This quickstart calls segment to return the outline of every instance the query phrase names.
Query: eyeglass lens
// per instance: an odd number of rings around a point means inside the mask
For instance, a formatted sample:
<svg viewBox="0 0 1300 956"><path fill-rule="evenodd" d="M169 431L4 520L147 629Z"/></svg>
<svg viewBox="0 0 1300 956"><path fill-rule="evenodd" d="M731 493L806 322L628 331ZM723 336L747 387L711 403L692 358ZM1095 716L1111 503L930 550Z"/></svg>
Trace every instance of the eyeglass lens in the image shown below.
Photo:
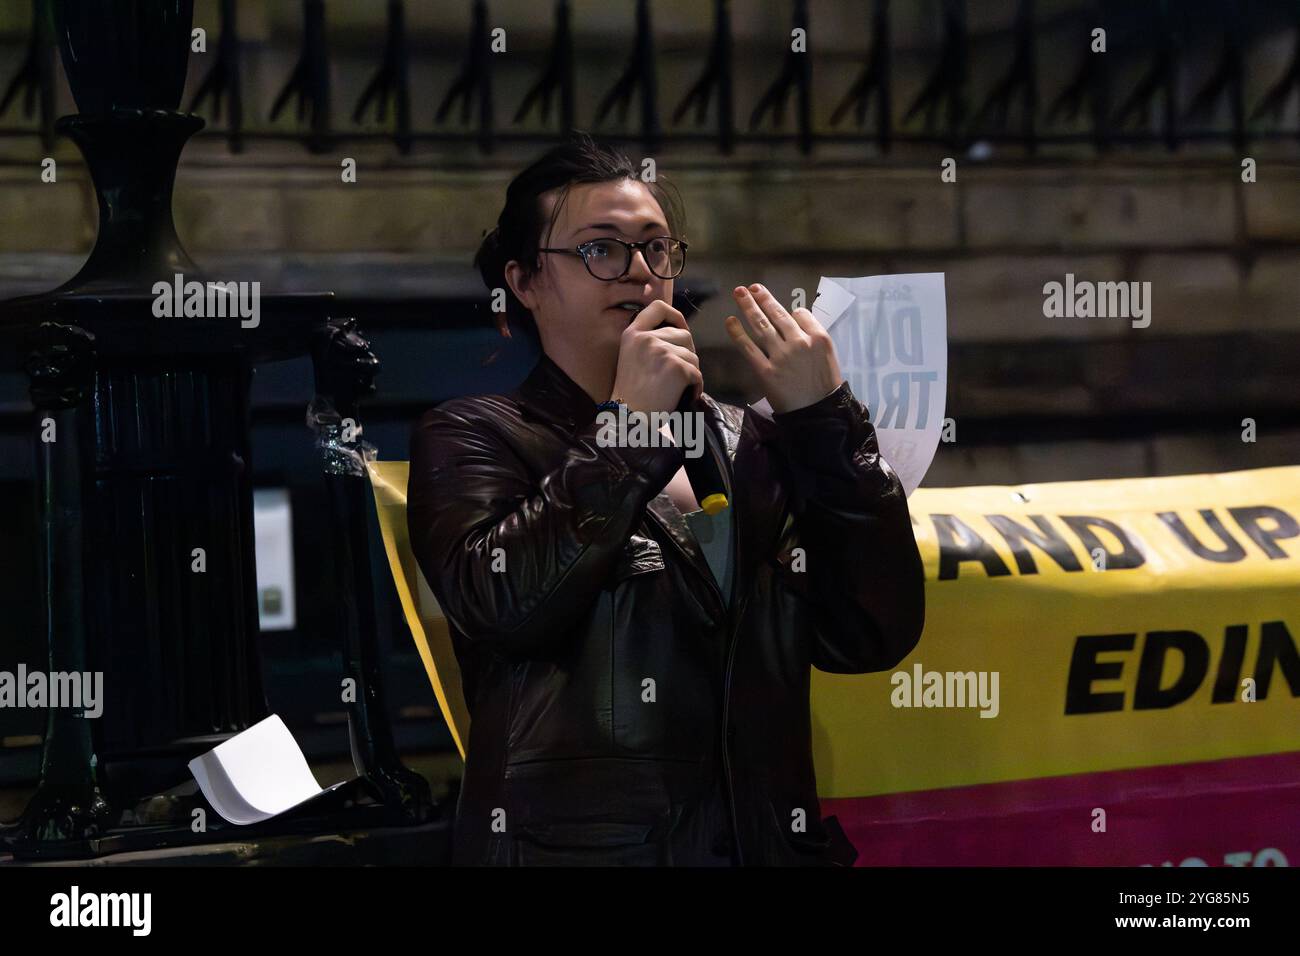
<svg viewBox="0 0 1300 956"><path fill-rule="evenodd" d="M617 241L604 239L584 243L586 267L598 278L617 279L627 272L630 264L631 252L629 247ZM680 273L684 265L685 251L680 242L667 238L653 240L642 250L651 273L663 278L672 278Z"/></svg>

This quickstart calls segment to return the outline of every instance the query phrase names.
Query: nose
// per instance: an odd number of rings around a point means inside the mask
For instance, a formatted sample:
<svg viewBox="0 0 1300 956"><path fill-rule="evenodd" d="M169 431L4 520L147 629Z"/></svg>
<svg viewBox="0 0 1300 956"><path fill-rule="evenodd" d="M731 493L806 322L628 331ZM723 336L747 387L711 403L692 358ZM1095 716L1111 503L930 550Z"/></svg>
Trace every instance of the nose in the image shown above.
<svg viewBox="0 0 1300 956"><path fill-rule="evenodd" d="M641 281L652 281L656 278L648 268L648 264L645 258L643 249L637 249L632 251L632 257L629 263L628 276L637 278Z"/></svg>

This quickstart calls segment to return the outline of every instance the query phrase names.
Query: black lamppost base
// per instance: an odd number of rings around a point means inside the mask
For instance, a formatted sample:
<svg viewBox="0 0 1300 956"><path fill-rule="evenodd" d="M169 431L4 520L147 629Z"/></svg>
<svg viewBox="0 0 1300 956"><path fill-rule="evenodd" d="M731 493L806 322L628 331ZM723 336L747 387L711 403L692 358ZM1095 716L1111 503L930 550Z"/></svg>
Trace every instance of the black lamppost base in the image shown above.
<svg viewBox="0 0 1300 956"><path fill-rule="evenodd" d="M392 807L376 800L375 788L361 777L304 807L252 826L232 825L214 814L200 794L159 795L137 808L139 819L130 825L76 831L64 820L43 835L25 815L20 825L0 828L0 854L9 853L15 863L50 861L88 861L116 854L137 853L173 848L197 848L298 837L306 839L328 835L345 838L349 834L388 828L395 832L423 830L432 841L428 864L441 866L450 862L450 819L427 802L414 813L395 812ZM28 814L36 814L37 798L28 806ZM196 829L196 818L203 821L203 829ZM54 833L75 835L54 837Z"/></svg>
<svg viewBox="0 0 1300 956"><path fill-rule="evenodd" d="M330 317L331 294L258 296L259 314L245 316L203 304L198 315L162 308L157 283L207 283L177 238L172 215L172 191L181 151L203 120L177 111L185 81L193 0L52 0L64 66L80 112L57 123L81 148L96 189L100 218L96 243L81 270L57 290L0 305L0 364L20 364L29 378L35 417L42 604L51 672L103 674L102 716L92 719L66 709L49 710L39 788L19 822L0 829L0 841L23 857L96 855L112 848L208 843L224 822L209 820L197 830L191 816L207 804L191 791L187 761L267 717L258 646L248 389L256 362L311 353L316 374L314 407L335 409L355 421L379 364L354 320ZM423 824L435 813L426 780L401 765L383 705L364 523L366 479L353 437L340 437L334 422L323 464L337 549L344 670L359 691L348 715L357 783L309 810L315 826ZM309 824L289 814L262 825L268 834Z"/></svg>

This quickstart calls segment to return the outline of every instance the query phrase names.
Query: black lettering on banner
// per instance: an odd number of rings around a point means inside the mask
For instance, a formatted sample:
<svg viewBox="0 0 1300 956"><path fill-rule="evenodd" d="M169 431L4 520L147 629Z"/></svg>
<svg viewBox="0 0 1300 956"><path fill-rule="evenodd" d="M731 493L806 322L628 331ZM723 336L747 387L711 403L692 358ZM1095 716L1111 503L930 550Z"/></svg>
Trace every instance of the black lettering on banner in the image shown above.
<svg viewBox="0 0 1300 956"><path fill-rule="evenodd" d="M1212 509L1201 509L1198 513L1207 526L1220 540L1224 546L1222 550L1215 550L1204 546L1176 512L1161 512L1156 516L1172 531L1179 541L1195 555L1206 560L1225 563L1238 562L1246 557L1246 552L1243 546L1228 532Z"/></svg>
<svg viewBox="0 0 1300 956"><path fill-rule="evenodd" d="M1253 506L1249 507L1228 508L1229 513L1255 544L1259 546L1270 559L1283 559L1290 556L1274 542L1280 539L1291 538L1300 536L1300 525L1296 519L1280 508L1269 506ZM1260 527L1260 521L1265 519L1273 521L1275 526L1271 530Z"/></svg>
<svg viewBox="0 0 1300 956"><path fill-rule="evenodd" d="M1077 637L1073 650L1067 681L1065 714L1097 713L1122 710L1124 706L1124 695L1122 691L1099 693L1092 690L1093 681L1118 679L1122 673L1123 662L1100 662L1095 658L1102 653L1132 650L1136 639L1136 633L1084 635Z"/></svg>
<svg viewBox="0 0 1300 956"><path fill-rule="evenodd" d="M1039 573L1030 546L1038 548L1068 573L1083 570L1071 545L1044 515L1025 515L1035 528L1000 513L981 516L999 533L1012 553L1020 576ZM968 561L980 562L988 577L1008 576L1012 573L993 547L974 529L953 514L932 514L940 555L938 580L953 580L959 577L961 564ZM1146 564L1146 554L1139 538L1110 519L1089 515L1056 515L1075 535L1089 556L1100 550L1105 554L1104 570L1134 569ZM1247 558L1246 549L1212 509L1199 509L1198 514L1223 547L1214 549L1201 540L1176 511L1157 512L1156 517L1171 531L1176 540L1198 558L1218 563L1234 563ZM1276 542L1300 536L1300 522L1280 508L1263 505L1227 509L1239 527L1271 560L1291 557ZM1099 531L1118 542L1118 550L1107 544Z"/></svg>
<svg viewBox="0 0 1300 956"><path fill-rule="evenodd" d="M1078 536L1087 553L1092 554L1099 547L1105 554L1105 570L1113 570L1137 568L1145 564L1145 557L1136 541L1116 523L1107 519L1095 516L1079 515L1063 515L1059 518ZM1115 553L1104 544L1098 535L1094 532L1093 528L1099 528L1111 533L1120 544L1121 550Z"/></svg>
<svg viewBox="0 0 1300 956"><path fill-rule="evenodd" d="M976 561L981 563L988 577L1006 576L1011 573L997 553L977 532L954 515L944 514L931 514L931 519L934 525L940 553L938 580L957 579L961 562Z"/></svg>
<svg viewBox="0 0 1300 956"><path fill-rule="evenodd" d="M1300 698L1300 653L1283 621L1269 621L1262 624L1260 652L1256 663L1255 676L1257 701L1263 701L1268 693L1274 666L1279 665L1292 696Z"/></svg>
<svg viewBox="0 0 1300 956"><path fill-rule="evenodd" d="M1147 632L1140 659L1133 706L1134 710L1169 708L1188 699L1202 683L1208 670L1209 660L1209 648L1207 642L1197 633L1187 630ZM1178 651L1182 656L1181 672L1172 685L1166 688L1160 685L1166 659L1170 651Z"/></svg>
<svg viewBox="0 0 1300 956"><path fill-rule="evenodd" d="M1025 544L1033 544L1049 556L1065 571L1081 571L1082 567L1067 541L1050 524L1044 516L1038 515L1026 516L1039 528L1037 532L1004 515L990 514L983 517L1002 535L1014 556L1021 575L1037 574L1037 569L1033 557Z"/></svg>
<svg viewBox="0 0 1300 956"><path fill-rule="evenodd" d="M1237 700L1240 687L1240 676L1245 653L1248 629L1245 624L1227 626L1225 630L1224 646L1212 695L1212 703L1228 703Z"/></svg>
<svg viewBox="0 0 1300 956"><path fill-rule="evenodd" d="M1211 649L1208 641L1197 632L1186 630L1159 630L1146 632L1139 660L1132 710L1166 709L1186 701L1196 693L1208 674ZM1066 685L1065 715L1120 711L1125 707L1124 691L1098 692L1093 690L1094 681L1119 680L1124 673L1125 661L1097 661L1100 654L1133 651L1137 635L1133 633L1079 635L1074 643ZM1257 704L1267 698L1274 669L1280 669L1293 699L1300 696L1300 649L1283 620L1261 622L1260 645L1254 671ZM1240 701L1239 687L1248 634L1248 624L1231 624L1225 628L1223 646L1210 702L1223 703ZM1181 670L1169 687L1160 686L1167 658L1173 650L1181 654Z"/></svg>

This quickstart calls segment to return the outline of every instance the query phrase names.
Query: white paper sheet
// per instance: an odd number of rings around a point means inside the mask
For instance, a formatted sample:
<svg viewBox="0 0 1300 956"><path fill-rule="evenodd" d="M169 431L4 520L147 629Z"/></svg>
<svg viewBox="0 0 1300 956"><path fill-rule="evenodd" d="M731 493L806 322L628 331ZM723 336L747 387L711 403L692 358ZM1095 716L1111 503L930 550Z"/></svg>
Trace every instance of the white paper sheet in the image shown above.
<svg viewBox="0 0 1300 956"><path fill-rule="evenodd" d="M919 486L933 459L942 429L946 399L946 298L943 272L850 278L821 278L811 312L831 334L842 372L856 398L867 406L883 457L896 472L908 496ZM764 397L750 407L769 417L773 410Z"/></svg>
<svg viewBox="0 0 1300 956"><path fill-rule="evenodd" d="M344 785L345 780L324 790L320 788L295 740L279 716L274 714L191 761L188 765L210 805L228 822L239 825L257 823L287 811L325 793Z"/></svg>

